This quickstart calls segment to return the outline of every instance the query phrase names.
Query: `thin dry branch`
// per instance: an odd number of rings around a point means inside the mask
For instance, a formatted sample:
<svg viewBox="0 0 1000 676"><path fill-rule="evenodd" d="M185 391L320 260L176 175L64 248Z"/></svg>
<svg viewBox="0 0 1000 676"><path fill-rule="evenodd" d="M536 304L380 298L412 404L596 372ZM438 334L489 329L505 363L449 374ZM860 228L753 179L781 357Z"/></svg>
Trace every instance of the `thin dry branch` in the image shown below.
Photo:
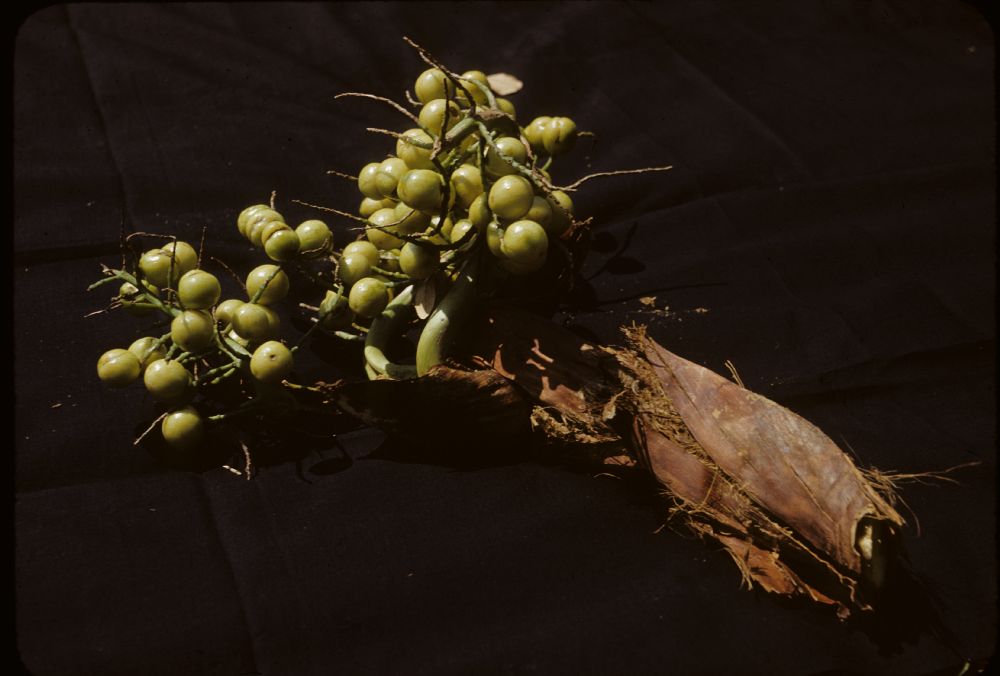
<svg viewBox="0 0 1000 676"><path fill-rule="evenodd" d="M346 179L353 181L357 181L358 177L342 172L335 170L327 170L327 175L334 175Z"/></svg>
<svg viewBox="0 0 1000 676"><path fill-rule="evenodd" d="M305 206L333 213L365 224L366 226L370 224L368 220L350 213L341 211L331 207L326 207L309 203L296 199L292 199L291 202Z"/></svg>
<svg viewBox="0 0 1000 676"><path fill-rule="evenodd" d="M334 96L334 100L344 97L351 97L366 98L386 103L390 105L415 123L419 125L419 120L414 114L399 104L389 98L367 93L355 92L346 92Z"/></svg>
<svg viewBox="0 0 1000 676"><path fill-rule="evenodd" d="M605 172L600 172L588 175L567 186L559 188L564 191L575 191L580 185L589 180L600 177L633 174L639 174L652 172L665 171L673 169L672 165L660 167L650 167L638 169L626 170L620 170Z"/></svg>

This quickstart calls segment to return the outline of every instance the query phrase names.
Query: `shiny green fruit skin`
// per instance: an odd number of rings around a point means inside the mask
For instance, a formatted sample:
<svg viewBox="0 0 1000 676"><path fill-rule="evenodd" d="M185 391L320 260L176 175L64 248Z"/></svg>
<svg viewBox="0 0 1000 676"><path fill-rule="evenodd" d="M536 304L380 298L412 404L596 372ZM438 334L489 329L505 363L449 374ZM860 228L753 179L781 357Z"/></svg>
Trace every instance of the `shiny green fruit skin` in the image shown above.
<svg viewBox="0 0 1000 676"><path fill-rule="evenodd" d="M455 90L453 82L440 70L436 68L431 68L422 72L415 82L414 88L414 92L421 103L426 104L433 100L446 98L449 94L453 95Z"/></svg>
<svg viewBox="0 0 1000 676"><path fill-rule="evenodd" d="M338 275L345 286L349 287L359 280L366 277L370 276L372 272L372 266L368 258L363 254L351 254L341 257L338 268Z"/></svg>
<svg viewBox="0 0 1000 676"><path fill-rule="evenodd" d="M399 258L400 270L412 279L425 279L435 272L440 264L439 254L435 249L408 242L401 248Z"/></svg>
<svg viewBox="0 0 1000 676"><path fill-rule="evenodd" d="M155 399L162 401L168 401L177 399L184 395L192 382L190 374L178 361L160 359L148 364L143 375L143 380L146 388Z"/></svg>
<svg viewBox="0 0 1000 676"><path fill-rule="evenodd" d="M261 382L272 384L277 384L286 378L293 368L293 357L291 351L284 344L272 340L262 344L253 352L250 362L250 369L254 378Z"/></svg>
<svg viewBox="0 0 1000 676"><path fill-rule="evenodd" d="M541 153L545 152L543 141L543 133L546 127L552 118L548 116L540 116L532 120L523 130L523 135L528 141L535 153Z"/></svg>
<svg viewBox="0 0 1000 676"><path fill-rule="evenodd" d="M430 158L431 151L406 142L408 138L423 143L433 143L433 138L421 129L413 128L403 132L401 137L397 139L396 154L406 165L410 169L433 169L434 165Z"/></svg>
<svg viewBox="0 0 1000 676"><path fill-rule="evenodd" d="M184 351L196 353L201 351L210 345L213 341L215 330L215 322L211 314L204 310L185 310L173 319L171 323L171 340Z"/></svg>
<svg viewBox="0 0 1000 676"><path fill-rule="evenodd" d="M358 209L359 214L364 218L368 218L377 211L383 208L391 208L395 206L395 201L389 198L375 199L364 197Z"/></svg>
<svg viewBox="0 0 1000 676"><path fill-rule="evenodd" d="M184 274L179 280L177 291L180 302L185 309L198 310L211 308L218 300L221 295L221 286L219 280L212 274L203 270L195 269Z"/></svg>
<svg viewBox="0 0 1000 676"><path fill-rule="evenodd" d="M468 209L472 203L484 190L482 176L479 168L472 164L463 164L455 169L450 178L452 189L456 196L456 202L463 208Z"/></svg>
<svg viewBox="0 0 1000 676"><path fill-rule="evenodd" d="M257 204L248 207L241 211L237 220L237 226L241 235L246 236L245 231L247 220L259 210L267 209L271 208L267 205L263 204Z"/></svg>
<svg viewBox="0 0 1000 676"><path fill-rule="evenodd" d="M299 253L306 254L318 253L328 250L332 244L332 233L329 227L325 222L316 219L312 219L303 222L295 228L295 232L299 239Z"/></svg>
<svg viewBox="0 0 1000 676"><path fill-rule="evenodd" d="M369 163L363 167L359 173L357 181L360 192L366 197L375 200L382 200L384 197L378 189L376 180L379 168L379 163Z"/></svg>
<svg viewBox="0 0 1000 676"><path fill-rule="evenodd" d="M408 206L416 210L432 212L440 208L443 196L444 180L442 176L435 171L422 169L409 170L400 180L397 190L399 198Z"/></svg>
<svg viewBox="0 0 1000 676"><path fill-rule="evenodd" d="M142 366L139 358L132 352L127 350L117 348L104 352L97 361L97 373L100 380L109 387L114 388L124 387L136 381L142 371Z"/></svg>
<svg viewBox="0 0 1000 676"><path fill-rule="evenodd" d="M484 193L474 199L468 210L468 219L475 225L477 229L482 230L494 218L488 206L488 196Z"/></svg>
<svg viewBox="0 0 1000 676"><path fill-rule="evenodd" d="M259 229L261 223L272 222L270 221L284 222L283 216L278 212L268 207L254 209L254 210L248 214L240 231L243 236L249 240L251 237L252 231L255 227Z"/></svg>
<svg viewBox="0 0 1000 676"><path fill-rule="evenodd" d="M519 220L506 227L501 242L501 250L503 257L510 261L517 268L525 273L540 269L544 265L548 248L548 239L545 229L536 222L528 220Z"/></svg>
<svg viewBox="0 0 1000 676"><path fill-rule="evenodd" d="M533 203L534 193L531 183L524 177L517 175L509 175L501 178L491 187L488 198L488 203L491 211L499 217L506 220L514 220L521 219L530 209Z"/></svg>
<svg viewBox="0 0 1000 676"><path fill-rule="evenodd" d="M289 290L290 283L286 273L273 264L264 264L253 269L249 274L246 281L246 287L249 298L254 302L261 305L269 305L279 302L285 298Z"/></svg>
<svg viewBox="0 0 1000 676"><path fill-rule="evenodd" d="M133 342L127 350L132 353L139 359L141 371L145 371L149 364L156 360L165 358L166 354L166 348L161 344L157 338L151 337L142 337Z"/></svg>
<svg viewBox="0 0 1000 676"><path fill-rule="evenodd" d="M455 243L461 240L466 234L468 232L475 229L475 226L470 219L461 219L454 224L448 236L451 243Z"/></svg>
<svg viewBox="0 0 1000 676"><path fill-rule="evenodd" d="M369 241L361 240L357 240L346 245L342 251L342 256L348 256L354 254L359 254L368 259L370 265L375 266L379 264L379 249Z"/></svg>
<svg viewBox="0 0 1000 676"><path fill-rule="evenodd" d="M224 326L232 323L234 313L246 302L239 299L227 299L215 307L215 317L216 321Z"/></svg>
<svg viewBox="0 0 1000 676"><path fill-rule="evenodd" d="M381 194L383 198L389 198L395 196L398 183L403 174L410 170L403 160L397 157L391 157L379 163L374 179L375 189Z"/></svg>
<svg viewBox="0 0 1000 676"><path fill-rule="evenodd" d="M525 214L524 218L538 223L549 232L548 224L552 221L552 206L544 197L536 195L533 199L532 205L528 212Z"/></svg>
<svg viewBox="0 0 1000 676"><path fill-rule="evenodd" d="M516 118L516 110L512 102L505 98L501 97L496 97L496 105L498 109L507 114L512 118Z"/></svg>
<svg viewBox="0 0 1000 676"><path fill-rule="evenodd" d="M353 285L349 294L348 301L350 309L358 315L369 319L378 316L385 308L389 301L389 290L383 282L373 277L367 277L360 280Z"/></svg>
<svg viewBox="0 0 1000 676"><path fill-rule="evenodd" d="M517 173L517 169L506 159L502 155L507 157L522 165L527 161L527 151L523 143L518 139L511 136L505 136L495 140L496 150L490 147L487 153L487 171L494 176L503 176Z"/></svg>
<svg viewBox="0 0 1000 676"><path fill-rule="evenodd" d="M180 270L179 276L198 267L198 254L194 247L186 242L178 240L178 241L169 243L160 249L173 256L175 260L175 266Z"/></svg>
<svg viewBox="0 0 1000 676"><path fill-rule="evenodd" d="M575 122L569 118L563 117L557 117L551 119L542 131L542 144L546 153L553 156L568 153L575 144L578 134Z"/></svg>
<svg viewBox="0 0 1000 676"><path fill-rule="evenodd" d="M471 80L480 84L490 90L488 79L484 72L477 70L472 70L462 73L459 80L465 88L470 94L477 105L484 106L488 104L488 96L482 89L471 82L463 81L466 80ZM467 103L466 99L463 93L459 90L456 94L459 99L463 104Z"/></svg>
<svg viewBox="0 0 1000 676"><path fill-rule="evenodd" d="M422 108L418 116L418 123L429 133L435 136L439 136L451 129L460 119L461 111L456 103L440 98L427 102Z"/></svg>
<svg viewBox="0 0 1000 676"><path fill-rule="evenodd" d="M202 441L204 437L204 423L198 411L189 405L169 413L161 422L161 432L164 440L171 449L181 451L186 451L197 447Z"/></svg>
<svg viewBox="0 0 1000 676"><path fill-rule="evenodd" d="M552 213L550 221L545 227L547 231L551 236L558 237L565 233L570 226L574 207L572 200L564 191L555 190L546 198L552 208Z"/></svg>
<svg viewBox="0 0 1000 676"><path fill-rule="evenodd" d="M269 339L276 336L280 324L280 320L275 312L269 307L255 303L244 303L234 312L232 320L233 330L241 337L251 341L257 342Z"/></svg>
<svg viewBox="0 0 1000 676"><path fill-rule="evenodd" d="M142 254L139 261L139 269L144 279L153 285L159 288L169 287L180 278L182 273L179 267L169 254L160 249L153 249Z"/></svg>
<svg viewBox="0 0 1000 676"><path fill-rule="evenodd" d="M386 250L402 246L403 240L393 235L398 231L397 220L394 208L384 208L373 214L368 219L371 224L379 227L368 227L365 232L366 237L378 250Z"/></svg>
<svg viewBox="0 0 1000 676"><path fill-rule="evenodd" d="M266 255L271 259L278 262L283 262L293 259L299 252L301 243L298 234L294 231L290 229L283 229L272 233L264 242L264 250Z"/></svg>
<svg viewBox="0 0 1000 676"><path fill-rule="evenodd" d="M424 212L418 211L404 203L401 202L395 206L394 211L395 218L398 223L396 227L399 233L408 234L412 234L424 231L431 223L432 219L430 215Z"/></svg>

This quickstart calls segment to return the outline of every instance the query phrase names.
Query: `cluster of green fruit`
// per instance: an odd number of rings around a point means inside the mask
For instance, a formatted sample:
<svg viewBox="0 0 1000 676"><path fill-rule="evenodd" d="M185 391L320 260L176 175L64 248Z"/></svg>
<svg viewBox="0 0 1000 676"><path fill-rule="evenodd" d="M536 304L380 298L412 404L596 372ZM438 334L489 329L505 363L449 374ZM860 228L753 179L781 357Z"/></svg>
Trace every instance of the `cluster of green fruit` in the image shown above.
<svg viewBox="0 0 1000 676"><path fill-rule="evenodd" d="M423 280L442 270L449 275L480 248L487 247L500 267L513 275L536 272L545 262L551 239L561 237L572 224L573 203L567 194L552 187L547 169L552 157L570 151L577 137L576 125L567 117L538 117L522 129L517 122L514 106L506 99L495 95L484 72L472 69L455 78L435 67L419 75L413 89L421 107L416 117L417 126L398 133L394 156L364 165L356 179L363 198L357 212L366 221L364 240L347 245L339 257L338 278L350 292L348 299L350 310L367 319L379 315L391 298L391 285L385 278L385 272L399 272L405 279Z"/></svg>
<svg viewBox="0 0 1000 676"><path fill-rule="evenodd" d="M552 242L573 230L573 200L552 185L549 170L553 158L571 150L578 135L574 122L565 117L537 117L522 129L511 102L495 94L486 75L474 69L458 76L432 67L420 75L413 88L421 110L411 117L417 125L396 135L395 155L364 166L355 179L363 197L357 215L344 214L364 224L364 234L336 250L330 228L321 220L308 220L292 229L272 204L255 204L242 210L235 221L240 234L275 263L257 266L245 279L246 299L222 299L222 285L213 274L201 268L199 252L181 240L141 254L133 270L105 270L109 277L93 286L119 279L122 283L114 302L137 316L160 312L170 323L170 331L160 337L144 336L128 347L109 350L98 359L97 374L110 387L121 388L141 380L152 397L167 406L160 428L168 445L190 449L203 441L206 419L198 412L196 397L207 387L238 374L257 394L242 406L271 399L292 370L294 350L279 341L280 318L272 307L286 297L290 283L285 268L311 262L333 267L331 272L310 275L327 289L314 324L344 338L364 341L369 376L409 377L440 361L448 329L457 311L475 298L478 281L474 274L484 260L499 276L531 274L544 266ZM381 352L388 331L399 332L417 304L414 286L433 279L437 292L434 312L424 325L415 366L394 369Z"/></svg>
<svg viewBox="0 0 1000 676"><path fill-rule="evenodd" d="M217 276L200 268L197 252L187 242L176 241L162 248L148 250L140 256L134 275L122 270L113 271L112 279L124 279L115 301L131 313L142 315L158 311L170 320L170 331L159 337L145 336L135 341L127 349L117 348L105 352L98 360L97 373L102 382L113 388L125 387L141 379L150 396L170 407L161 424L162 437L173 447L190 448L200 443L204 432L203 418L191 404L199 388L218 382L243 370L256 382L264 386L280 383L291 371L293 363L292 350L279 341L280 318L271 306L281 301L288 293L289 281L285 272L273 264L260 265L249 273L245 282L247 300L232 298L220 301L222 288ZM325 230L327 240L330 232L324 223L305 230Z"/></svg>

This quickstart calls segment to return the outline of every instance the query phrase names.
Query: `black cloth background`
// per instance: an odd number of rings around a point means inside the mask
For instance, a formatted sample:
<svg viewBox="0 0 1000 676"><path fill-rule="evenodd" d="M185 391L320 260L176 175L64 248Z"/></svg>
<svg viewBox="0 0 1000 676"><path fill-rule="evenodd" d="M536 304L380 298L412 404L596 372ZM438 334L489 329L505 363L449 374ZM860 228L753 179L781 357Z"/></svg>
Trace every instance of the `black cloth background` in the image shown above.
<svg viewBox="0 0 1000 676"><path fill-rule="evenodd" d="M523 121L541 114L568 114L599 137L556 165L555 179L568 182L588 172L673 164L671 173L594 180L576 194L577 213L594 217L597 234L581 287L560 314L566 324L603 343L617 342L619 325L640 321L667 348L722 373L731 359L746 385L806 416L867 465L915 473L980 462L951 475L960 483L907 484L907 546L914 566L944 603L943 615L973 659L993 656L996 625L994 345L995 259L994 42L988 23L965 3L848 2L461 4L81 4L41 9L22 24L14 46L16 627L18 654L31 674L59 674L929 674L962 662L932 638L885 647L826 613L741 588L737 570L721 550L662 529L667 503L629 483L524 461L465 470L380 458L381 433L361 427L262 467L250 483L219 467L180 469L132 443L154 410L140 386L109 392L94 376L97 356L144 334L143 322L119 313L83 318L108 303L105 291L85 292L103 263L114 265L121 228L174 233L194 242L208 228L208 250L244 272L260 261L235 230L236 213L276 191L280 211L296 222L321 215L289 200L353 209L361 199L355 188L325 171L352 171L392 150L392 142L364 127L405 128L396 113L372 101L332 99L340 91L366 91L399 99L424 66L400 37L408 34L454 68L511 72L526 84L512 99ZM362 374L324 342L298 361L302 379ZM340 446L354 461L336 472Z"/></svg>

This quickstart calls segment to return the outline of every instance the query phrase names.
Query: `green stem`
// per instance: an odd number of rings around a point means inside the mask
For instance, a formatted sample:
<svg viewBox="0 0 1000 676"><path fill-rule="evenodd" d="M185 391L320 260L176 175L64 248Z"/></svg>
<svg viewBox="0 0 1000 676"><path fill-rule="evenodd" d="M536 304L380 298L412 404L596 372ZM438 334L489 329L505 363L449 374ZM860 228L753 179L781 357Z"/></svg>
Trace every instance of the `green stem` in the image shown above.
<svg viewBox="0 0 1000 676"><path fill-rule="evenodd" d="M474 256L464 264L455 283L428 318L419 338L416 353L416 369L418 377L424 375L434 366L442 362L455 337L456 332L476 297L477 285L477 261Z"/></svg>
<svg viewBox="0 0 1000 676"><path fill-rule="evenodd" d="M373 371L377 375L387 375L395 379L406 379L416 376L416 368L412 365L395 364L386 357L384 351L389 341L414 314L413 302L414 288L410 285L394 298L378 317L374 318L365 340L364 354L366 363L366 371L371 379Z"/></svg>

